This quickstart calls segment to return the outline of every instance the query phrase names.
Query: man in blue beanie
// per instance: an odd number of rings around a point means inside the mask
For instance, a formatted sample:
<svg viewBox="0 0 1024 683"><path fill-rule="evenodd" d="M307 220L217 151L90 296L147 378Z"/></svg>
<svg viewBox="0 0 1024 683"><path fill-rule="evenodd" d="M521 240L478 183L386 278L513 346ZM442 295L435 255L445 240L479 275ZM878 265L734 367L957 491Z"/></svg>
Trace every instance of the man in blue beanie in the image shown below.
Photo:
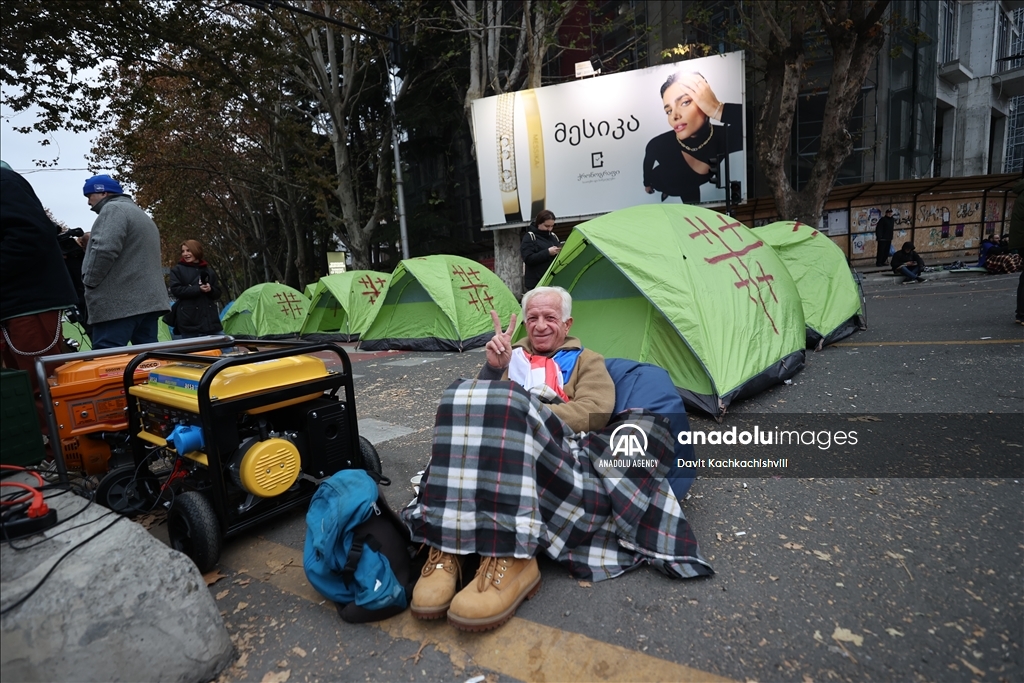
<svg viewBox="0 0 1024 683"><path fill-rule="evenodd" d="M83 192L91 208L99 215L92 227L82 267L82 275L94 349L100 349L157 342L159 318L168 310L168 296L162 272L159 231L153 220L126 195L118 182L108 175L97 175L86 180Z"/></svg>

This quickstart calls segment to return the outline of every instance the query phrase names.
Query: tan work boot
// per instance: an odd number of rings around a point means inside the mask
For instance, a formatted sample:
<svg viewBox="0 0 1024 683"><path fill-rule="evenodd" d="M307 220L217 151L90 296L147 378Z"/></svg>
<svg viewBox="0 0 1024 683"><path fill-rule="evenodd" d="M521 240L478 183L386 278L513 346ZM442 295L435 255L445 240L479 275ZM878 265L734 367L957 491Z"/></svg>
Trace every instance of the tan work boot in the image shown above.
<svg viewBox="0 0 1024 683"><path fill-rule="evenodd" d="M482 558L475 579L452 599L448 612L448 622L458 629L469 631L484 631L498 627L509 620L523 601L533 597L540 589L541 577L536 559L498 558Z"/></svg>
<svg viewBox="0 0 1024 683"><path fill-rule="evenodd" d="M410 606L413 616L419 619L430 620L444 617L456 593L457 585L461 578L461 557L431 547L428 558L414 587Z"/></svg>

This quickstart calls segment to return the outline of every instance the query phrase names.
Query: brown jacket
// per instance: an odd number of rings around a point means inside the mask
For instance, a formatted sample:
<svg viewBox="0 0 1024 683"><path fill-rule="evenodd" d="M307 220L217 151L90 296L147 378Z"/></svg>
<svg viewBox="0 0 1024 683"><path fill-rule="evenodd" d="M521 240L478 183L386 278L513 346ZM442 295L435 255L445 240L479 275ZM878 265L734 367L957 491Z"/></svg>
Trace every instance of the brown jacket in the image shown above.
<svg viewBox="0 0 1024 683"><path fill-rule="evenodd" d="M615 405L615 387L606 367L603 355L584 348L573 371L563 389L571 401L561 404L549 404L549 408L564 421L577 433L603 428L607 424ZM578 349L583 347L576 337L567 337L559 349ZM480 374L481 379L498 379L497 370L485 364ZM534 354L527 338L513 345L524 348L529 353ZM499 377L504 380L508 379L507 367Z"/></svg>

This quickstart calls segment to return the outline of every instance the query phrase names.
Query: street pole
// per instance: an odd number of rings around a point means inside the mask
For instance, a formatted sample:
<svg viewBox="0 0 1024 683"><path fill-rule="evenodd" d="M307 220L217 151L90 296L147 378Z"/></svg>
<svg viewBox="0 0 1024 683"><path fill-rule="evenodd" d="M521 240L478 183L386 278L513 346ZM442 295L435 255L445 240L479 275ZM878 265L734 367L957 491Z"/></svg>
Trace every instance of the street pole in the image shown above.
<svg viewBox="0 0 1024 683"><path fill-rule="evenodd" d="M731 199L731 187L729 143L730 124L725 122L724 127L725 139L724 162L724 184L726 191L726 214L733 217L733 211Z"/></svg>
<svg viewBox="0 0 1024 683"><path fill-rule="evenodd" d="M388 65L390 101L390 107L392 118L392 136L395 171L396 192L402 254L403 260L409 259L410 255L404 198L404 189L399 146L400 141L395 108L395 100L397 96L394 83L395 76L391 73L390 65Z"/></svg>

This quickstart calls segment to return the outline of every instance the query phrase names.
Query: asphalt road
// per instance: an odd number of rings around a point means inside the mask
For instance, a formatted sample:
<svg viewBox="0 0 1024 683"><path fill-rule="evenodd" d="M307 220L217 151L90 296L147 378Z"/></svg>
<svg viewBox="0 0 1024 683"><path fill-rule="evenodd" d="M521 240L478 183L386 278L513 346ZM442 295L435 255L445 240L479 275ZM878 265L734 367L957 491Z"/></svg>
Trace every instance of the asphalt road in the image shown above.
<svg viewBox="0 0 1024 683"><path fill-rule="evenodd" d="M376 625L348 625L310 588L302 573L303 514L285 516L266 529L227 542L218 571L224 576L210 586L240 655L221 681L428 680L611 680L910 681L1024 681L1024 478L987 476L975 467L976 478L872 477L864 467L856 477L733 476L729 472L698 479L683 506L716 576L677 582L647 568L596 585L578 581L553 562L542 560L543 588L510 623L490 634L461 634L442 623L416 622L408 613ZM773 423L793 414L818 413L843 429L884 430L864 458L916 448L915 453L950 452L967 459L998 452L1019 470L1024 448L1024 328L1012 324L1017 276L957 276L902 287L887 277L870 277L866 284L870 328L818 353L809 352L805 369L792 381L734 406L723 424L692 416L693 429L728 429L731 417ZM434 408L443 389L458 376L474 376L484 359L481 352L461 354L395 353L353 355L360 429L375 442L393 483L388 498L396 508L412 498L410 478L427 463ZM1005 419L1012 437L987 442L982 453L952 447L964 419ZM831 454L812 446L791 449L793 460L812 459L828 472ZM954 414L938 424L918 414Z"/></svg>

